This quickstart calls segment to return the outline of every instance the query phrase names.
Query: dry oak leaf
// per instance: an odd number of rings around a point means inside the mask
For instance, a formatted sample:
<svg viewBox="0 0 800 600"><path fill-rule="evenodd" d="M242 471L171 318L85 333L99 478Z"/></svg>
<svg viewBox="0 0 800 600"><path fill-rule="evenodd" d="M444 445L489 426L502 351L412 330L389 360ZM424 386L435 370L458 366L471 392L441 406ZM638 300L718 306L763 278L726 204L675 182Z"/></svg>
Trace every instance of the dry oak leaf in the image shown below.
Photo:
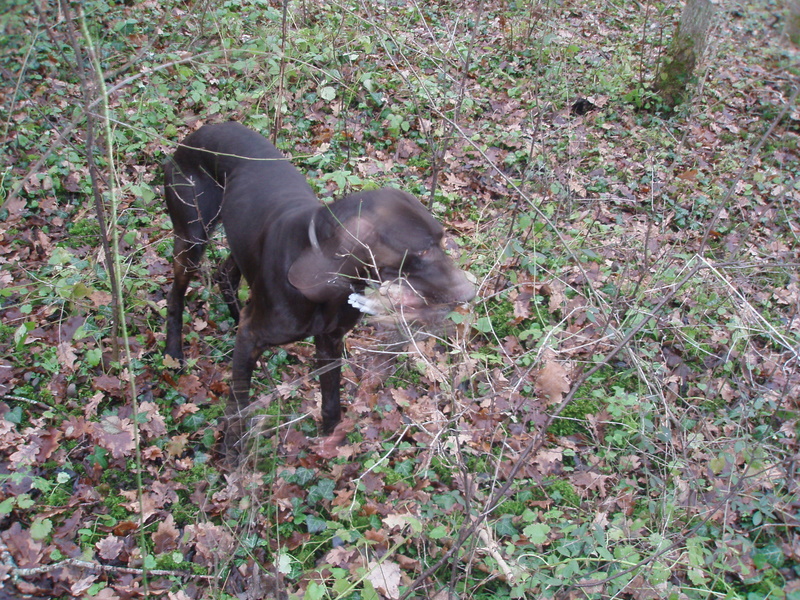
<svg viewBox="0 0 800 600"><path fill-rule="evenodd" d="M96 595L92 596L93 600L120 600L121 597L118 595L114 589L110 587L107 587L100 590Z"/></svg>
<svg viewBox="0 0 800 600"><path fill-rule="evenodd" d="M399 564L389 560L381 562L372 561L368 564L369 572L366 577L373 585L377 591L391 600L395 600L400 597L399 590L401 575Z"/></svg>
<svg viewBox="0 0 800 600"><path fill-rule="evenodd" d="M142 457L146 460L150 461L163 460L164 454L162 450L156 446L150 446L142 450Z"/></svg>
<svg viewBox="0 0 800 600"><path fill-rule="evenodd" d="M28 466L34 464L39 450L38 446L34 443L30 443L21 446L13 453L9 457L9 466L14 470L18 470L22 466Z"/></svg>
<svg viewBox="0 0 800 600"><path fill-rule="evenodd" d="M530 318L531 314L530 306L533 298L533 294L531 291L523 290L512 290L509 296L512 302L514 319L514 323L518 323L525 319Z"/></svg>
<svg viewBox="0 0 800 600"><path fill-rule="evenodd" d="M539 287L539 293L549 298L548 305L549 312L554 313L559 310L566 302L565 292L566 288L565 284L559 280L555 279Z"/></svg>
<svg viewBox="0 0 800 600"><path fill-rule="evenodd" d="M105 398L104 393L98 390L86 404L83 409L85 417L88 418L95 416L100 402Z"/></svg>
<svg viewBox="0 0 800 600"><path fill-rule="evenodd" d="M31 568L37 566L41 566L41 562L43 555L43 544L34 540L28 530L23 530L19 522L14 522L8 529L2 532L0 536L15 560L18 567L23 568Z"/></svg>
<svg viewBox="0 0 800 600"><path fill-rule="evenodd" d="M177 389L180 393L187 398L191 398L202 390L203 386L198 376L191 374L186 374L179 377Z"/></svg>
<svg viewBox="0 0 800 600"><path fill-rule="evenodd" d="M112 295L108 292L100 291L96 291L89 295L95 308L106 307L110 305L112 301Z"/></svg>
<svg viewBox="0 0 800 600"><path fill-rule="evenodd" d="M553 475L562 473L563 459L563 450L560 448L555 448L551 449L544 449L539 451L531 461L538 466L540 473L544 475Z"/></svg>
<svg viewBox="0 0 800 600"><path fill-rule="evenodd" d="M141 508L143 510L142 521L146 521L157 512L159 505L158 499L154 494L147 492L142 493L140 505L138 494L136 490L124 490L119 493L129 501L122 503L123 507L132 512L138 514Z"/></svg>
<svg viewBox="0 0 800 600"><path fill-rule="evenodd" d="M173 514L169 514L164 521L160 523L157 529L152 535L155 553L159 554L175 550L177 547L180 534L178 530L175 526Z"/></svg>
<svg viewBox="0 0 800 600"><path fill-rule="evenodd" d="M401 530L410 524L413 532L419 532L421 529L421 524L418 518L410 514L400 514L396 513L394 514L390 514L383 518L384 525L390 530L396 529Z"/></svg>
<svg viewBox="0 0 800 600"><path fill-rule="evenodd" d="M77 439L81 437L91 429L91 425L82 417L72 415L62 423L62 429L66 439Z"/></svg>
<svg viewBox="0 0 800 600"><path fill-rule="evenodd" d="M152 438L157 438L166 435L166 426L164 418L160 414L157 406L154 402L146 401L139 404L139 411L140 419L136 419L141 423L141 430L146 433ZM144 421L140 420L143 415Z"/></svg>
<svg viewBox="0 0 800 600"><path fill-rule="evenodd" d="M548 404L555 404L561 402L564 395L568 393L570 389L570 383L567 371L560 364L553 360L549 360L539 372L536 381L535 387L540 396L548 398Z"/></svg>
<svg viewBox="0 0 800 600"><path fill-rule="evenodd" d="M235 541L232 535L223 527L209 523L200 523L193 525L187 525L185 529L186 537L193 541L197 554L195 558L195 562L202 565L209 565L214 564L222 558L228 556L234 547Z"/></svg>
<svg viewBox="0 0 800 600"><path fill-rule="evenodd" d="M103 374L93 379L93 387L97 390L103 391L109 394L119 396L121 395L123 384L119 377Z"/></svg>
<svg viewBox="0 0 800 600"><path fill-rule="evenodd" d="M84 593L92 586L99 577L99 574L91 573L83 577L72 583L70 587L70 592L72 596L77 598L84 597Z"/></svg>
<svg viewBox="0 0 800 600"><path fill-rule="evenodd" d="M581 471L573 473L570 477L571 482L578 488L588 490L596 490L601 498L605 498L606 494L605 483L611 476L601 474L591 471Z"/></svg>
<svg viewBox="0 0 800 600"><path fill-rule="evenodd" d="M113 534L118 537L124 537L138 530L139 526L136 522L130 520L126 520L117 523L112 529Z"/></svg>
<svg viewBox="0 0 800 600"><path fill-rule="evenodd" d="M117 459L123 458L135 449L133 425L131 419L122 419L113 415L102 418L99 422L94 424L93 431L93 436L95 443L111 452L112 456Z"/></svg>
<svg viewBox="0 0 800 600"><path fill-rule="evenodd" d="M187 402L177 406L172 412L172 415L175 420L180 422L187 416L196 413L201 409L197 405L191 402Z"/></svg>
<svg viewBox="0 0 800 600"><path fill-rule="evenodd" d="M177 484L174 482L166 482L157 480L152 482L151 486L152 496L157 507L161 508L168 504L178 503L179 497L176 491Z"/></svg>
<svg viewBox="0 0 800 600"><path fill-rule="evenodd" d="M322 562L343 568L348 568L359 562L361 558L356 549L348 549L343 546L334 548L326 554Z"/></svg>
<svg viewBox="0 0 800 600"><path fill-rule="evenodd" d="M169 456L173 458L180 456L184 453L188 443L189 434L178 434L180 435L173 436L169 442L167 443L165 448Z"/></svg>
<svg viewBox="0 0 800 600"><path fill-rule="evenodd" d="M353 421L348 419L343 419L336 427L331 434L320 439L314 446L314 451L320 456L327 459L332 459L348 453L341 446L345 442L347 433L353 429ZM353 453L351 447L350 456Z"/></svg>
<svg viewBox="0 0 800 600"><path fill-rule="evenodd" d="M124 546L124 542L121 538L114 535L110 535L97 542L95 545L101 558L105 560L113 560L118 557Z"/></svg>
<svg viewBox="0 0 800 600"><path fill-rule="evenodd" d="M57 345L56 352L58 361L64 368L70 372L74 372L74 365L77 359L78 358L69 342L62 341Z"/></svg>

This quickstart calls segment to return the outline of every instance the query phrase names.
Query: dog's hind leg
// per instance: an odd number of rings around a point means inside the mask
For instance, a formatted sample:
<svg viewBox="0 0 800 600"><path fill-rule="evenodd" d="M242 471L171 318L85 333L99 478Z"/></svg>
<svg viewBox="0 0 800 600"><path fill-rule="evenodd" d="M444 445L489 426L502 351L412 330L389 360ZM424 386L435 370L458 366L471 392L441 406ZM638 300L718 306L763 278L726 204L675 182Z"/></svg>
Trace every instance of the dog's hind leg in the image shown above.
<svg viewBox="0 0 800 600"><path fill-rule="evenodd" d="M232 255L229 255L226 260L222 262L215 273L214 278L219 287L224 299L235 322L238 324L240 317L240 305L238 299L238 294L241 278L241 272L236 263Z"/></svg>
<svg viewBox="0 0 800 600"><path fill-rule="evenodd" d="M211 177L203 173L185 173L176 162L169 160L165 165L165 198L173 226L175 236L174 240L173 263L174 276L173 285L167 301L167 334L165 354L179 361L183 361L182 338L182 322L185 293L192 278L198 271L205 246L218 218L223 196L222 190Z"/></svg>

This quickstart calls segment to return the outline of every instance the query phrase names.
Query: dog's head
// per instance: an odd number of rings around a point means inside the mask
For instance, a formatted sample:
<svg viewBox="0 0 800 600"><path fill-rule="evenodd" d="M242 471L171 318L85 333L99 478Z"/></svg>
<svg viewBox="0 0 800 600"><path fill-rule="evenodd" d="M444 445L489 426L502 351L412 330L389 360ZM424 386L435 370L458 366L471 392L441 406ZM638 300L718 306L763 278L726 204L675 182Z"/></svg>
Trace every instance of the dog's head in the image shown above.
<svg viewBox="0 0 800 600"><path fill-rule="evenodd" d="M384 297L394 308L413 311L431 306L449 305L467 302L475 296L475 288L465 272L457 268L442 248L443 228L414 196L399 190L389 188L353 194L319 210L309 229L309 245L289 268L289 281L307 298L318 303L336 300L362 289L369 282L382 288Z"/></svg>

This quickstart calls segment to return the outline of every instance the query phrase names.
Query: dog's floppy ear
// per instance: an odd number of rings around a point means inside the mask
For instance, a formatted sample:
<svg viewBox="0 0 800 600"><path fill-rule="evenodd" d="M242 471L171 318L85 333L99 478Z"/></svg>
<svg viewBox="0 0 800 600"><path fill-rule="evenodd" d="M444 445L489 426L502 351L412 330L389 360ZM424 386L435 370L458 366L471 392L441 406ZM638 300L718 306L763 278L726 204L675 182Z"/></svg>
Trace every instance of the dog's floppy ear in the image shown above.
<svg viewBox="0 0 800 600"><path fill-rule="evenodd" d="M311 301L322 303L350 291L350 281L357 277L359 272L370 264L369 242L373 235L374 228L370 220L362 216L349 219L346 223L336 225L333 234L320 243L317 239L316 227L313 220L309 227L309 238L310 244L298 257L289 268L288 275L289 282Z"/></svg>

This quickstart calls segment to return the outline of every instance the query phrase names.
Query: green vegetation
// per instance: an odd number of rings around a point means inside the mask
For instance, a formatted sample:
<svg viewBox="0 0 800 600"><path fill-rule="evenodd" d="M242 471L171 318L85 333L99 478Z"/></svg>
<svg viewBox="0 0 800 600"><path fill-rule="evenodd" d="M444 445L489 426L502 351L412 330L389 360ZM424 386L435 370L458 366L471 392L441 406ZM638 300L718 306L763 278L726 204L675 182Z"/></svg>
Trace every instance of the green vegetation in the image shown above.
<svg viewBox="0 0 800 600"><path fill-rule="evenodd" d="M0 136L7 159L0 167L0 500L2 540L15 563L3 562L18 593L58 589L62 597L142 596L202 599L269 598L362 600L424 598L503 599L532 598L800 599L796 476L799 424L798 156L793 51L780 40L772 5L753 3L721 11L703 82L689 103L666 115L650 91L656 62L669 41L677 7L626 3L289 3L285 31L281 7L264 1L33 3L13 0L0 17L0 65L6 85L0 97ZM235 326L213 282L214 265L228 254L220 232L187 299L184 370L172 370L162 357L165 303L171 280L171 230L162 199L161 162L200 123L236 119L277 140L325 202L352 191L390 185L416 193L448 229L446 247L482 286L475 304L446 318L448 335L405 342L371 322L349 336L344 389L349 430L337 441L317 436L318 399L311 344L301 342L264 355L254 383L255 419L244 443L248 462L235 472L223 472L215 449L222 431ZM101 217L118 236L119 269L131 355L115 354L112 287L101 242ZM109 110L105 120L90 48L103 71ZM54 567L75 557L108 570ZM118 221L109 223L111 190L118 201ZM136 382L138 413L134 412L130 382ZM49 567L32 576L17 568Z"/></svg>

